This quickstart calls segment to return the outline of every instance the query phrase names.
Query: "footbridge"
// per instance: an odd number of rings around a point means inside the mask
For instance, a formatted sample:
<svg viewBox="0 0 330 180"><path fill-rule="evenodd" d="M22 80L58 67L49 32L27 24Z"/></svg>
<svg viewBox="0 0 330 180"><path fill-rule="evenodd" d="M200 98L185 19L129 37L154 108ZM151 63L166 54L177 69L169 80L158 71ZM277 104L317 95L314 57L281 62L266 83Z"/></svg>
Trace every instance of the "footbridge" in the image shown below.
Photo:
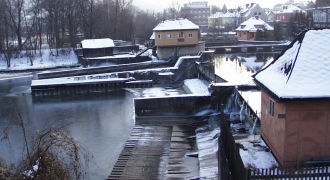
<svg viewBox="0 0 330 180"><path fill-rule="evenodd" d="M239 53L254 52L266 52L281 51L285 49L288 45L289 44L264 44L262 45L244 45L226 46L216 46L208 47L208 50L213 50L216 52L214 53L221 54Z"/></svg>

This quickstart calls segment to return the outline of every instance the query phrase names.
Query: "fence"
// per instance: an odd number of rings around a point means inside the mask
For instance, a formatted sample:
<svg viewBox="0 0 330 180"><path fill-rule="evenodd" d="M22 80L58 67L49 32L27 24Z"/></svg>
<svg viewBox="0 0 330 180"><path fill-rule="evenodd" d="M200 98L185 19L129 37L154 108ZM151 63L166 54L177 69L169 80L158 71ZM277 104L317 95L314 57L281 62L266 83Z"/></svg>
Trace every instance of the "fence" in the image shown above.
<svg viewBox="0 0 330 180"><path fill-rule="evenodd" d="M244 165L239 153L239 148L234 139L231 132L223 112L223 105L221 108L221 116L220 120L221 132L219 140L219 154L218 152L219 160L219 166L227 166L230 168L223 167L219 167L219 176L221 180L252 180L287 179L316 180L326 180L330 179L330 166L318 167L308 167L286 168L281 168L261 169L253 168L247 169Z"/></svg>

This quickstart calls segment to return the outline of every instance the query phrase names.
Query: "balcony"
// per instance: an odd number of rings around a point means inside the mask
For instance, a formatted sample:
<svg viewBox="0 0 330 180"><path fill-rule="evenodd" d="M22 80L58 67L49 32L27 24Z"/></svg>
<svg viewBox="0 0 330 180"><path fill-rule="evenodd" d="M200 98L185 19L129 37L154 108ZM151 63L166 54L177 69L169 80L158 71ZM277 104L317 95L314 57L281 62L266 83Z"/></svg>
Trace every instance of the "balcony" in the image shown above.
<svg viewBox="0 0 330 180"><path fill-rule="evenodd" d="M178 42L184 42L184 38L178 38Z"/></svg>

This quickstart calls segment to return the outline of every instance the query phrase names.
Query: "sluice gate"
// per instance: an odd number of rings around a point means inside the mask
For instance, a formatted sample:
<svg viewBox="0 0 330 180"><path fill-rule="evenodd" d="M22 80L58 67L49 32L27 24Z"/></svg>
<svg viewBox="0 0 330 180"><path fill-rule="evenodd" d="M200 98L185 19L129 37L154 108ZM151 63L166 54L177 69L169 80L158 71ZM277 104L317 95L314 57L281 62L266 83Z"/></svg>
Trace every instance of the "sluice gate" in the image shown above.
<svg viewBox="0 0 330 180"><path fill-rule="evenodd" d="M153 86L153 81L151 80L137 81L130 81L127 79L121 79L121 80L99 81L90 82L70 83L58 84L36 85L31 84L31 91L33 96L46 96L57 95L74 94L85 93L104 92L108 92L112 91L121 90L124 88L148 88Z"/></svg>

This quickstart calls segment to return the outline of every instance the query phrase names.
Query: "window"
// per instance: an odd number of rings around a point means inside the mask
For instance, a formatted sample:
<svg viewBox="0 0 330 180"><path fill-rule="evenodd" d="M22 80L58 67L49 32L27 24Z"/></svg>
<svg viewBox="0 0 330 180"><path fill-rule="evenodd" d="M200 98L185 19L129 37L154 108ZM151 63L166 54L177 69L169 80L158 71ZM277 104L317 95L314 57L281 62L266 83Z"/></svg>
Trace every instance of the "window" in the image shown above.
<svg viewBox="0 0 330 180"><path fill-rule="evenodd" d="M189 33L188 36L188 38L193 38L193 33Z"/></svg>
<svg viewBox="0 0 330 180"><path fill-rule="evenodd" d="M157 35L158 39L161 39L161 34L159 34Z"/></svg>
<svg viewBox="0 0 330 180"><path fill-rule="evenodd" d="M271 99L270 98L269 109L269 113L273 118L274 116L274 106L275 104L273 100Z"/></svg>
<svg viewBox="0 0 330 180"><path fill-rule="evenodd" d="M259 15L261 15L261 12L259 12Z"/></svg>
<svg viewBox="0 0 330 180"><path fill-rule="evenodd" d="M185 33L181 32L178 34L178 38L184 38L184 34Z"/></svg>
<svg viewBox="0 0 330 180"><path fill-rule="evenodd" d="M172 39L172 34L167 34L167 39Z"/></svg>

